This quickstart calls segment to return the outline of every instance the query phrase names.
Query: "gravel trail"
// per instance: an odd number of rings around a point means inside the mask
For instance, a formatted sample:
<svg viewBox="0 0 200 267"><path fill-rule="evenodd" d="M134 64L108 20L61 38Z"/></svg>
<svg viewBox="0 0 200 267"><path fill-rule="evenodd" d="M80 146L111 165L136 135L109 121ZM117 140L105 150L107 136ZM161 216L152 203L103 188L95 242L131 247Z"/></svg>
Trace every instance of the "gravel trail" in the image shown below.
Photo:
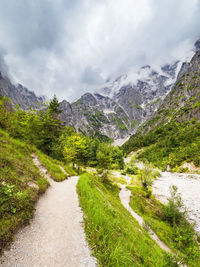
<svg viewBox="0 0 200 267"><path fill-rule="evenodd" d="M71 267L91 267L96 266L96 259L90 255L90 250L86 242L82 223L83 219L82 213L79 204L76 188L78 177L74 176L62 182L58 183L52 181L49 177L51 185L45 194L41 197L36 205L36 211L34 216L29 225L18 231L15 237L15 241L11 245L10 250L6 250L0 260L0 266L5 267L13 266L18 267ZM40 165L36 157L33 161L38 165ZM44 167L40 172L45 173Z"/></svg>
<svg viewBox="0 0 200 267"><path fill-rule="evenodd" d="M200 175L190 174L183 174L177 173L163 172L161 177L154 181L153 188L153 192L154 196L162 202L165 203L167 202L167 198L169 198L170 194L169 188L173 185L177 186L179 194L180 192L185 205L188 211L188 215L191 222L195 222L196 224L195 230L196 229L200 234Z"/></svg>
<svg viewBox="0 0 200 267"><path fill-rule="evenodd" d="M137 220L141 227L144 227L144 223L145 225L143 218L135 212L133 211L129 204L130 203L131 191L127 189L125 185L122 185L121 188L121 190L119 194L120 199L125 208L130 212L133 217ZM168 246L163 243L153 231L152 231L149 227L148 232L151 237L160 247L162 249L169 253L171 252L171 251Z"/></svg>

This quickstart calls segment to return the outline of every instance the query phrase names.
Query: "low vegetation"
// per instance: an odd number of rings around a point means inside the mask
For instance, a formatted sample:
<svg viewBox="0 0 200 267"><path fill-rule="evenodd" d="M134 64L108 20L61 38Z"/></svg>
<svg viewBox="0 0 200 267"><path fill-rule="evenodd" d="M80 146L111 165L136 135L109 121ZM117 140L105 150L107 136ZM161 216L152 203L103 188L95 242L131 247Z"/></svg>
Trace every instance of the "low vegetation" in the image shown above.
<svg viewBox="0 0 200 267"><path fill-rule="evenodd" d="M172 260L170 256L160 249L156 243L152 240L146 231L142 229L139 225L126 209L122 205L118 196L119 188L109 183L110 182L103 183L98 177L87 174L83 174L80 178L77 187L80 200L80 204L84 212L85 228L87 237L90 245L94 253L98 260L99 266L167 266L176 266L176 263Z"/></svg>
<svg viewBox="0 0 200 267"><path fill-rule="evenodd" d="M145 135L137 134L131 137L129 141L125 143L122 148L126 154L134 150L142 148L144 149L137 155L138 159L142 161L147 160L152 163L156 166L164 170L169 166L173 169L178 167L186 161L189 162L193 162L195 166L200 167L200 124L197 120L193 119L193 120L181 123L174 121L172 121L166 125L161 125L156 128Z"/></svg>
<svg viewBox="0 0 200 267"><path fill-rule="evenodd" d="M22 225L27 224L32 217L34 210L34 206L39 194L45 192L45 191L49 184L47 180L41 175L38 169L33 163L31 155L32 150L31 147L21 141L12 139L8 134L1 130L0 131L0 144L1 142L0 151L0 252L2 251L3 247L9 244L13 237L16 230Z"/></svg>
<svg viewBox="0 0 200 267"><path fill-rule="evenodd" d="M48 171L51 176L51 178L57 182L58 182L62 181L66 179L70 176L76 175L76 171L69 165L64 165L63 162L59 162L59 161L52 158L48 156L36 149L34 149L34 153L38 156L39 160L45 167ZM64 170L64 171L60 168L62 167ZM66 173L63 172L65 171Z"/></svg>
<svg viewBox="0 0 200 267"><path fill-rule="evenodd" d="M188 266L200 266L200 256L199 249L194 237L195 233L192 225L188 223L186 213L183 207L182 202L180 196L177 192L177 188L172 188L172 193L168 204L165 206L158 201L152 196L149 198L146 197L146 191L142 187L134 186L129 188L132 192L130 204L133 210L143 217L147 225L147 229L149 225L152 230L156 233L161 240L170 247L176 257L177 261L187 265Z"/></svg>

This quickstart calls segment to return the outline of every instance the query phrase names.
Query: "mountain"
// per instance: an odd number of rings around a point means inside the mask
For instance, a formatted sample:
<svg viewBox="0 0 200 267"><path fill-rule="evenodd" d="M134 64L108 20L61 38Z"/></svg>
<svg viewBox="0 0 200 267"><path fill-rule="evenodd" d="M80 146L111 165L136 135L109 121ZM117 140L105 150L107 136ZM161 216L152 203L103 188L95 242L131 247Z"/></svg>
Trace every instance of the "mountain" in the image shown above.
<svg viewBox="0 0 200 267"><path fill-rule="evenodd" d="M191 170L200 167L200 50L197 50L190 62L184 74L179 78L174 86L161 105L151 118L144 123L138 130L122 147L122 148L126 154L134 150L142 149L139 153L138 158L142 160L147 160L164 169L171 168L177 171L188 171L188 167ZM196 166L195 168L192 164Z"/></svg>
<svg viewBox="0 0 200 267"><path fill-rule="evenodd" d="M60 103L60 108L62 112L59 118L67 124L71 124L76 130L92 136L106 136L115 140L126 138L135 132L139 126L155 112L161 104L166 95L172 87L176 79L179 66L179 62L174 62L172 65L168 64L163 66L157 71L149 66L145 66L139 69L138 73L129 73L125 75L122 75L113 81L108 81L105 87L104 87L94 94L88 93L84 94L79 100L71 104L65 100Z"/></svg>
<svg viewBox="0 0 200 267"><path fill-rule="evenodd" d="M14 104L18 104L21 109L27 110L30 108L41 108L45 100L45 98L44 96L40 97L37 97L34 92L31 91L27 89L27 88L20 84L14 85L7 76L3 75L2 71L1 73L0 71L0 95L3 95L11 99L12 103Z"/></svg>
<svg viewBox="0 0 200 267"><path fill-rule="evenodd" d="M82 96L75 103L70 103L64 100L59 104L62 111L60 118L66 125L70 124L78 131L91 136L97 136L106 140L110 138L116 140L121 139L122 141L128 138L133 134L137 132L138 128L147 120L152 117L162 104L164 100L176 82L182 79L188 71L190 67L190 62L185 62L175 61L156 68L147 65L142 67L137 71L130 71L112 80L108 80L103 88L97 90L96 93L86 93ZM44 101L44 97L38 97L32 92L20 84L15 85L5 76L0 73L0 82L1 94L10 98L14 104L18 103L20 107L24 109L33 108L41 108ZM200 44L200 39L195 44L194 50L198 51Z"/></svg>
<svg viewBox="0 0 200 267"><path fill-rule="evenodd" d="M94 94L86 93L77 101L71 104L64 100L60 104L60 109L63 111L60 115L60 119L68 124L72 125L77 131L82 132L88 135L92 136L96 136L107 139L107 137L113 138L113 139L125 137L128 133L129 119L127 115L121 107L112 99L108 97L98 94Z"/></svg>
<svg viewBox="0 0 200 267"><path fill-rule="evenodd" d="M148 121L142 126L143 132L147 132L152 129L157 125L161 123L167 123L174 119L180 122L188 121L195 117L199 122L200 120L200 61L200 50L195 53L195 54L188 65L186 70L182 76L178 75L179 78L174 86L170 92L164 100L163 103L149 121ZM182 67L181 69L180 73L182 71ZM184 66L184 62L182 66Z"/></svg>

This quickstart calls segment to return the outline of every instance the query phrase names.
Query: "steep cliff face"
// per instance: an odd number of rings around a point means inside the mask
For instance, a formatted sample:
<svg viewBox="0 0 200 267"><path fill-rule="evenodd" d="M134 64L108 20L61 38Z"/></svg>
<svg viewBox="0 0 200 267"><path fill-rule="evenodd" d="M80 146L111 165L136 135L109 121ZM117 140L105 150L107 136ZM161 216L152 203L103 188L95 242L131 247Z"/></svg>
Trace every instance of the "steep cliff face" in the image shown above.
<svg viewBox="0 0 200 267"><path fill-rule="evenodd" d="M18 104L20 108L27 110L27 109L32 108L41 108L45 99L45 97L37 97L34 92L29 91L27 88L20 84L15 85L13 84L12 83L9 78L5 76L0 72L0 94L1 94L11 99L12 103L14 104Z"/></svg>

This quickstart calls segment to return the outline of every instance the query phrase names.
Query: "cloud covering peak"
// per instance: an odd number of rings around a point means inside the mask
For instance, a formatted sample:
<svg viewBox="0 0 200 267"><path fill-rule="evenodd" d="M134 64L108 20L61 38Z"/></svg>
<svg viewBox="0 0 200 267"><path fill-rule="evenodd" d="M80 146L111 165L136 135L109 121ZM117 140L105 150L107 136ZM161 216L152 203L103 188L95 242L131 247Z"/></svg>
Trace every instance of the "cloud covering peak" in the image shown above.
<svg viewBox="0 0 200 267"><path fill-rule="evenodd" d="M139 0L61 0L19 0L2 0L0 11L0 66L6 70L6 63L12 77L38 94L45 94L50 97L55 93L61 99L73 100L86 91L92 91L103 84L106 79L120 74L147 64L158 65L178 59L190 52L195 41L200 35L200 0Z"/></svg>

